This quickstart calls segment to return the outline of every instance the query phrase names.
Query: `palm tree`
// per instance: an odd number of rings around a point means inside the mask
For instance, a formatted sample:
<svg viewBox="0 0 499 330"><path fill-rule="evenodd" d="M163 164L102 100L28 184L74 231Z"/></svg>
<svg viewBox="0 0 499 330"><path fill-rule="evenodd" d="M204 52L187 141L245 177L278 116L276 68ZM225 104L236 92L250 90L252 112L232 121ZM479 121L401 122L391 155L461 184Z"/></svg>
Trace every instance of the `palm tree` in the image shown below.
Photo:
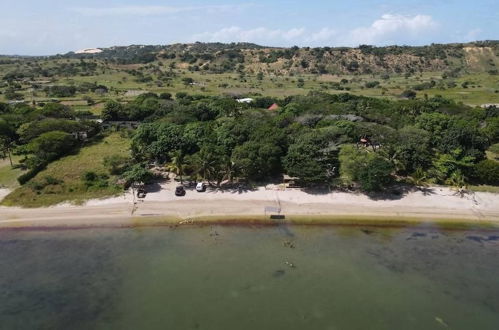
<svg viewBox="0 0 499 330"><path fill-rule="evenodd" d="M170 169L180 177L180 181L182 185L183 183L183 177L182 179L183 173L183 169L185 162L185 156L182 150L176 150L172 152L171 152L170 156L172 160L170 164Z"/></svg>
<svg viewBox="0 0 499 330"><path fill-rule="evenodd" d="M198 154L197 161L197 165L198 171L201 175L203 180L208 179L212 177L216 170L217 160L214 154L205 148L202 148Z"/></svg>
<svg viewBox="0 0 499 330"><path fill-rule="evenodd" d="M418 189L428 187L428 185L426 181L428 179L426 174L424 170L422 168L418 167L414 173L409 178L411 183L415 185Z"/></svg>
<svg viewBox="0 0 499 330"><path fill-rule="evenodd" d="M224 157L223 162L223 167L222 172L223 170L223 175L222 182L225 178L226 179L231 183L232 183L234 175L237 173L237 167L230 157Z"/></svg>

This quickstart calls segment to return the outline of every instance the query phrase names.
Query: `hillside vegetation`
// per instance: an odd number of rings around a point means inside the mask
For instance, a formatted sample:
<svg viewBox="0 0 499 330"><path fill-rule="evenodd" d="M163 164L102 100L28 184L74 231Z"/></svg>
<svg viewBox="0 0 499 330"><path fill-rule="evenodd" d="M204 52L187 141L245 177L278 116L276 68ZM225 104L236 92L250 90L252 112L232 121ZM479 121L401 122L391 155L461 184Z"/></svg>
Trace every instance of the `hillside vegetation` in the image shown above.
<svg viewBox="0 0 499 330"><path fill-rule="evenodd" d="M51 100L60 100L80 109L100 113L99 103L110 97L129 100L143 92L170 93L184 92L208 95L218 95L223 94L235 97L255 96L259 95L281 97L307 93L311 91L326 91L330 93L341 93L347 91L354 94L395 99L410 96L420 97L440 95L468 105L479 105L485 103L499 103L499 41L486 41L464 44L451 44L416 47L402 46L376 47L364 45L357 48L272 48L244 43L231 44L209 43L179 44L164 46L132 46L104 48L100 54L80 54L72 53L47 57L0 57L0 100L10 101L43 102Z"/></svg>

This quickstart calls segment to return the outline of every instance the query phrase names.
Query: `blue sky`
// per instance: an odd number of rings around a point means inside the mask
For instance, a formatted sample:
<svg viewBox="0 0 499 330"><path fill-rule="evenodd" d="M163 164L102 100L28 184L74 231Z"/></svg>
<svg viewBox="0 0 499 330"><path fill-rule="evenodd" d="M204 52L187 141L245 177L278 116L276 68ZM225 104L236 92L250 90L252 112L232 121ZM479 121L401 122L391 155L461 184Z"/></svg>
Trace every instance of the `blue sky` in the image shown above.
<svg viewBox="0 0 499 330"><path fill-rule="evenodd" d="M167 44L179 42L208 41L230 42L244 41L273 46L356 46L360 44L386 45L395 44L422 45L432 43L463 42L476 40L499 39L499 0L458 1L454 0L360 0L338 1L333 0L283 1L261 0L246 1L210 0L203 1L197 0L172 1L168 0L24 0L18 1L0 0L0 54L47 55L88 48L135 44Z"/></svg>

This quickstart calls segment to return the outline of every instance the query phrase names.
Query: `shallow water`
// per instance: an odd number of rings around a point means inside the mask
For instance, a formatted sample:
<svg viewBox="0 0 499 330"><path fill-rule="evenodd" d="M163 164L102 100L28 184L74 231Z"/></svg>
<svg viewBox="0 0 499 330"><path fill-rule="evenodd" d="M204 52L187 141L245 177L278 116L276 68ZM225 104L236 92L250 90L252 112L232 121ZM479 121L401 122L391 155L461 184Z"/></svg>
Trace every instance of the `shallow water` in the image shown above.
<svg viewBox="0 0 499 330"><path fill-rule="evenodd" d="M351 227L213 227L117 229L98 229L63 231L0 231L0 329L447 329L499 329L499 231L444 231L433 228L386 229Z"/></svg>

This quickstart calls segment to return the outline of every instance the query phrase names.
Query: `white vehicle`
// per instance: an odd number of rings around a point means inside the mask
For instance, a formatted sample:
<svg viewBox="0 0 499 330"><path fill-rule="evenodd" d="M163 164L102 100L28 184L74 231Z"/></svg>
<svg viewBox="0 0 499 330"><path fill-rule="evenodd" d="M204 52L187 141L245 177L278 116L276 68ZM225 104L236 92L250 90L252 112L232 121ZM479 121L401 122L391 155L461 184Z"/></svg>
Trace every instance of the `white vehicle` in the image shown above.
<svg viewBox="0 0 499 330"><path fill-rule="evenodd" d="M206 185L202 182L198 182L196 186L196 191L198 192L202 192L206 191Z"/></svg>

